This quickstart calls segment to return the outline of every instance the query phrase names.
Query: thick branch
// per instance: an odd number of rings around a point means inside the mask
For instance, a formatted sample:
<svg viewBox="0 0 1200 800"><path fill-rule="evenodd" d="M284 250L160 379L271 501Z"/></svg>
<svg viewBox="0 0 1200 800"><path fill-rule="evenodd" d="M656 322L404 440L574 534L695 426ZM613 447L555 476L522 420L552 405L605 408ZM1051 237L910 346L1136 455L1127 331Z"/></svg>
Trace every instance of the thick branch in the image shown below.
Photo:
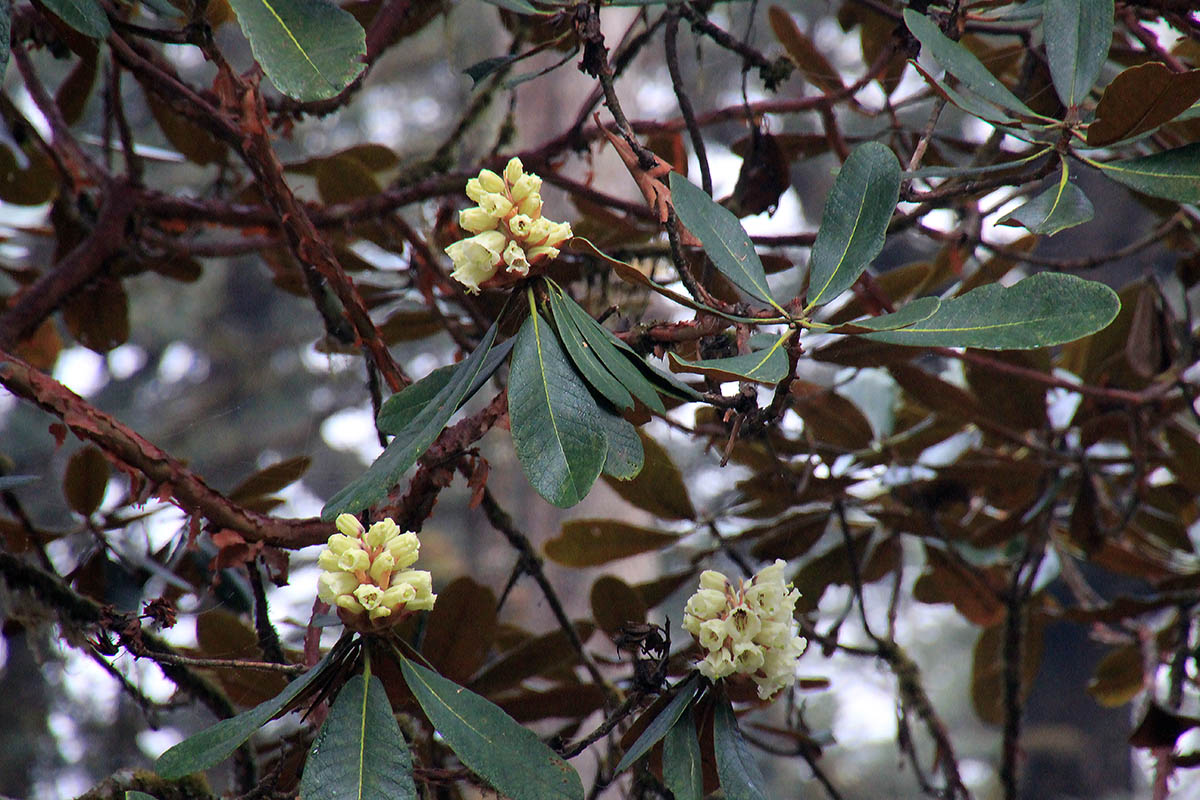
<svg viewBox="0 0 1200 800"><path fill-rule="evenodd" d="M191 471L181 462L111 416L94 407L66 387L10 353L0 350L0 384L17 396L58 417L79 437L92 442L129 467L143 474L151 482L162 486L164 491L182 510L204 516L213 526L237 531L248 541L257 541L292 549L325 542L330 532L330 525L318 519L280 519L244 509L207 485L202 478Z"/></svg>

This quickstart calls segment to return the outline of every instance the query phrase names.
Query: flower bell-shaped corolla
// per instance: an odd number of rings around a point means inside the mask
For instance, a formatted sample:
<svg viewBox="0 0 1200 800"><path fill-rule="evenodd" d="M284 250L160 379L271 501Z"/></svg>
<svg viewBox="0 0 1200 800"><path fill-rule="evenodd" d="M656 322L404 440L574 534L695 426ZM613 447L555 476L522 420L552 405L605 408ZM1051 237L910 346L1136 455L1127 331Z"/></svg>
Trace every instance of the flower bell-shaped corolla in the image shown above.
<svg viewBox="0 0 1200 800"><path fill-rule="evenodd" d="M707 653L698 665L700 672L712 681L735 675L746 675L755 682L760 699L767 700L796 681L796 662L806 647L806 641L794 632L794 611L799 592L783 581L784 560L777 560L735 589L724 574L709 569L700 575L699 588L686 603L683 625Z"/></svg>
<svg viewBox="0 0 1200 800"><path fill-rule="evenodd" d="M336 520L337 533L330 536L327 547L318 558L318 564L323 571L319 579L318 597L338 609L338 615L347 626L361 632L377 631L394 625L415 611L432 609L435 599L429 571L408 569L418 559L419 543L416 533L403 531L389 518L375 523L366 530L354 515L342 514Z"/></svg>
<svg viewBox="0 0 1200 800"><path fill-rule="evenodd" d="M527 277L531 267L557 257L559 246L573 235L569 223L557 223L542 217L541 178L531 173L525 173L520 159L512 157L502 175L486 169L467 182L466 194L477 206L460 211L459 226L474 235L456 242L445 248L454 265L451 277L463 284L469 293L476 293L482 284L492 280L501 272L514 278Z"/></svg>

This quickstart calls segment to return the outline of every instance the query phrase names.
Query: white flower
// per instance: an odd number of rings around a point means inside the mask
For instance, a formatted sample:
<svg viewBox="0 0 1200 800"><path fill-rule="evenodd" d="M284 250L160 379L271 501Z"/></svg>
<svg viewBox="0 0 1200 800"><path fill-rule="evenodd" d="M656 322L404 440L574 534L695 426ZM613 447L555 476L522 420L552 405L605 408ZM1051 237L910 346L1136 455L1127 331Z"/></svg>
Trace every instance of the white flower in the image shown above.
<svg viewBox="0 0 1200 800"><path fill-rule="evenodd" d="M699 662L698 666L701 673L710 680L715 681L734 673L736 666L728 649L721 649L710 653Z"/></svg>
<svg viewBox="0 0 1200 800"><path fill-rule="evenodd" d="M465 286L469 292L477 292L480 283L489 279L494 275L502 258L502 252L507 240L506 236L500 231L491 230L482 232L472 237L454 243L444 250L451 258L455 266L451 276Z"/></svg>
<svg viewBox="0 0 1200 800"><path fill-rule="evenodd" d="M765 657L762 647L753 643L734 643L732 650L732 656L738 672L744 674L752 674L764 665Z"/></svg>
<svg viewBox="0 0 1200 800"><path fill-rule="evenodd" d="M733 675L746 676L756 684L759 698L767 700L795 682L797 660L805 650L806 641L795 633L794 611L799 592L786 583L784 577L785 561L778 560L735 588L724 574L708 569L700 575L699 587L686 604L683 625L707 653L696 665L703 675L713 681Z"/></svg>
<svg viewBox="0 0 1200 800"><path fill-rule="evenodd" d="M710 651L723 647L726 639L725 622L721 619L712 619L701 622L696 637L701 646Z"/></svg>
<svg viewBox="0 0 1200 800"><path fill-rule="evenodd" d="M690 598L685 608L685 613L699 618L703 620L711 619L727 610L728 604L727 598L724 592L711 589L700 589Z"/></svg>
<svg viewBox="0 0 1200 800"><path fill-rule="evenodd" d="M751 642L761 629L762 622L755 612L742 603L732 609L724 621L724 628L727 636L735 643L746 643Z"/></svg>

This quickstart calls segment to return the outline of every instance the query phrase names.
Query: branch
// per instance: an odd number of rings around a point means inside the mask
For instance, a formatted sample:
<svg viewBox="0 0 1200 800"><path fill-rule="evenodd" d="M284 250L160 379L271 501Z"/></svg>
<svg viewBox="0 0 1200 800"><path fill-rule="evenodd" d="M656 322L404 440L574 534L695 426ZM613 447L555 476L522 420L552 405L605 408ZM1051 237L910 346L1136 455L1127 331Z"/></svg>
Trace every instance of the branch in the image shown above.
<svg viewBox="0 0 1200 800"><path fill-rule="evenodd" d="M126 244L125 229L137 205L138 192L124 181L114 180L107 184L102 207L92 231L85 239L35 282L16 295L0 318L0 350L12 348L35 331L69 296L102 272L110 258L123 250Z"/></svg>
<svg viewBox="0 0 1200 800"><path fill-rule="evenodd" d="M93 406L66 387L14 355L0 349L0 384L15 395L28 401L59 418L80 438L92 442L130 468L141 473L153 484L157 484L184 511L205 516L214 527L235 530L249 542L257 541L292 549L325 542L330 532L330 525L319 519L279 519L245 509L214 490L181 462L111 416Z"/></svg>
<svg viewBox="0 0 1200 800"><path fill-rule="evenodd" d="M595 683L604 689L611 699L614 693L613 687L603 676L594 660L586 650L573 623L567 615L557 594L542 570L542 563L525 534L516 527L511 517L499 504L489 489L485 487L481 505L492 526L506 538L520 556L530 574L538 584L561 628Z"/></svg>

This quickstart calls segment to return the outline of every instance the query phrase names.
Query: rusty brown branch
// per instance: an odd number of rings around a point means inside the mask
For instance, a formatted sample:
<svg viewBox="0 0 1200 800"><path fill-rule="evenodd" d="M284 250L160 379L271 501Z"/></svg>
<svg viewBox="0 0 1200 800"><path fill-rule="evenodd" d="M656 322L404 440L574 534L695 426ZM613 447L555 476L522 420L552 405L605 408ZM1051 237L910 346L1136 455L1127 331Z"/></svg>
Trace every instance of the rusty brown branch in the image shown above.
<svg viewBox="0 0 1200 800"><path fill-rule="evenodd" d="M332 532L329 524L317 519L280 519L244 509L207 485L202 478L187 468L184 464L108 414L96 408L66 387L14 355L0 349L0 384L13 394L34 404L62 420L70 430L82 439L92 442L130 468L143 474L147 480L161 488L160 494L169 498L184 511L204 516L214 528L236 530L245 539L293 549L324 542Z"/></svg>

